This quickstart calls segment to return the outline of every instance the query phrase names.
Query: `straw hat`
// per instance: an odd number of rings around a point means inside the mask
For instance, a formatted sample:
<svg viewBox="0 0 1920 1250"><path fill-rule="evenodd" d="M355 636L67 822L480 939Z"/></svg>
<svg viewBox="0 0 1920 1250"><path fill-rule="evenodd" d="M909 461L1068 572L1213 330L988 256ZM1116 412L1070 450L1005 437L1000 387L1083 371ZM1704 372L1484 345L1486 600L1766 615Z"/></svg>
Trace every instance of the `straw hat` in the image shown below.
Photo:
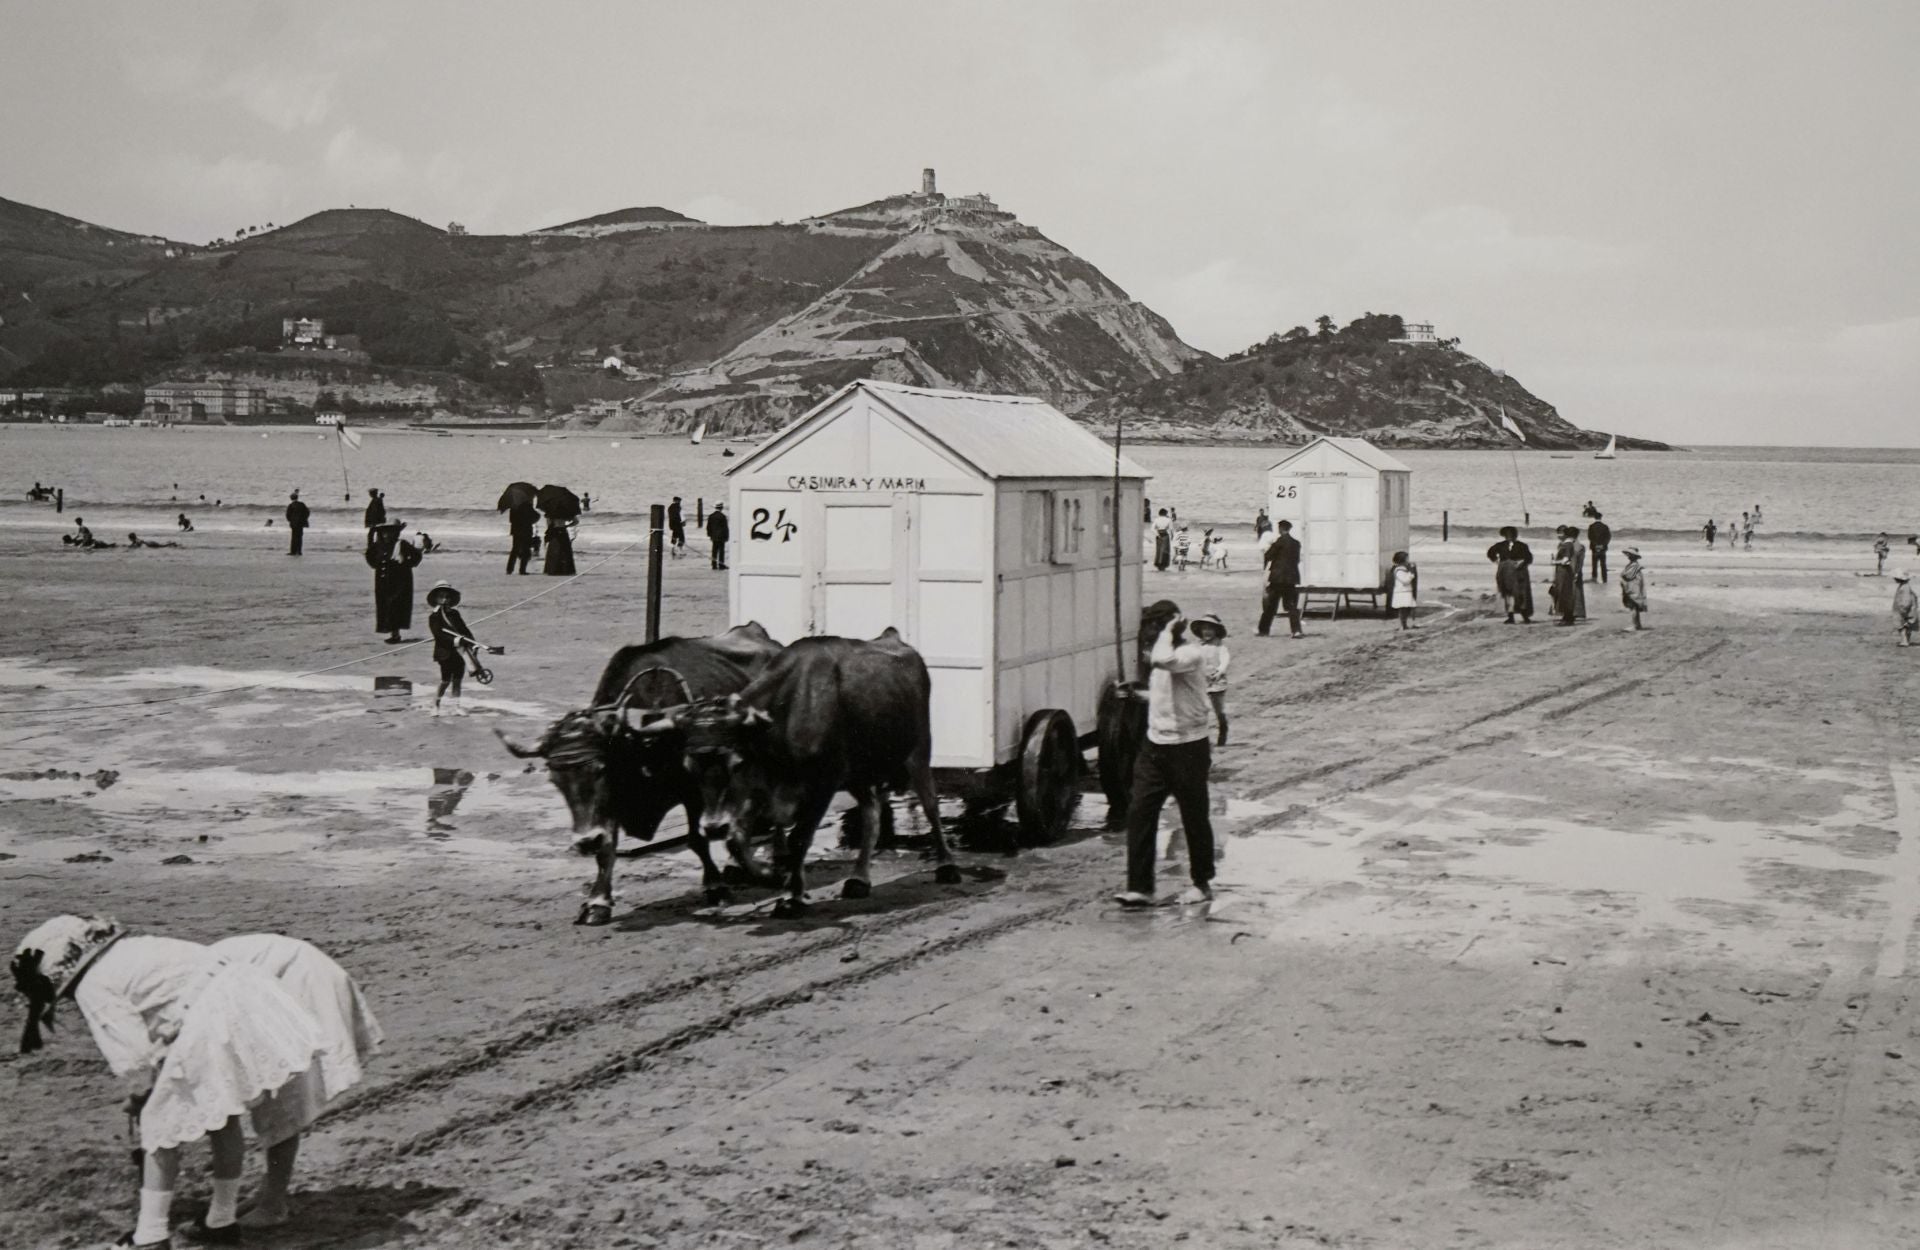
<svg viewBox="0 0 1920 1250"><path fill-rule="evenodd" d="M1188 627L1197 634L1204 628L1209 629L1219 638L1225 638L1228 633L1228 629L1220 617L1216 614L1209 613L1193 619Z"/></svg>
<svg viewBox="0 0 1920 1250"><path fill-rule="evenodd" d="M1630 546L1623 548L1623 554L1630 559L1637 560L1641 558L1641 553L1638 548Z"/></svg>
<svg viewBox="0 0 1920 1250"><path fill-rule="evenodd" d="M10 965L16 990L28 999L28 1016L19 1051L29 1054L42 1048L41 1027L53 1028L56 1001L70 991L77 978L126 931L111 917L62 915L50 919L29 932L17 946Z"/></svg>
<svg viewBox="0 0 1920 1250"><path fill-rule="evenodd" d="M1894 572L1893 577L1896 582L1905 582L1910 580L1911 575L1908 570L1902 569Z"/></svg>
<svg viewBox="0 0 1920 1250"><path fill-rule="evenodd" d="M446 580L440 580L429 590L426 596L426 603L431 607L438 605L443 598L452 606L458 606L461 600L461 593Z"/></svg>

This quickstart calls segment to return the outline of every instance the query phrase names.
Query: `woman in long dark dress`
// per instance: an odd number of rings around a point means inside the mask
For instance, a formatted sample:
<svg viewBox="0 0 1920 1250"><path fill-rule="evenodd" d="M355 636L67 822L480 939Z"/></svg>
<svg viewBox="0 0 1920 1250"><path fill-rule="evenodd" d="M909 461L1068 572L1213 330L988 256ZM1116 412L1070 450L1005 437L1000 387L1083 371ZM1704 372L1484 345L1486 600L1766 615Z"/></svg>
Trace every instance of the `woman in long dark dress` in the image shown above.
<svg viewBox="0 0 1920 1250"><path fill-rule="evenodd" d="M546 536L543 570L546 575L559 576L573 576L575 571L570 529L566 522L555 518L549 518Z"/></svg>
<svg viewBox="0 0 1920 1250"><path fill-rule="evenodd" d="M393 522L370 528L365 560L374 571L374 592L377 632L387 633L386 643L395 644L402 642L401 632L411 626L413 583L412 568L420 563L422 557L418 547L399 538L404 522Z"/></svg>

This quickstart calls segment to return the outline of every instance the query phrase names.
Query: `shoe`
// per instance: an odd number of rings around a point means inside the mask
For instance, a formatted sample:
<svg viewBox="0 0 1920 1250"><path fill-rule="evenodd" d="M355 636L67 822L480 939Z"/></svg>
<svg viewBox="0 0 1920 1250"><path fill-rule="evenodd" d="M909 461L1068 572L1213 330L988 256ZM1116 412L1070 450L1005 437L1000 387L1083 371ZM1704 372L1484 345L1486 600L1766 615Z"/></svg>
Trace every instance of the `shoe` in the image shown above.
<svg viewBox="0 0 1920 1250"><path fill-rule="evenodd" d="M451 705L451 715L458 717L466 717L468 713L460 699L454 699Z"/></svg>
<svg viewBox="0 0 1920 1250"><path fill-rule="evenodd" d="M443 716L443 707L440 702L436 702L431 706L429 715L434 718L439 718Z"/></svg>
<svg viewBox="0 0 1920 1250"><path fill-rule="evenodd" d="M1126 909L1143 909L1155 906L1156 901L1153 895L1130 890L1118 893L1113 896L1113 901Z"/></svg>
<svg viewBox="0 0 1920 1250"><path fill-rule="evenodd" d="M195 1245L237 1245L242 1243L243 1233L237 1222L217 1228L210 1228L205 1223L205 1216L197 1217L191 1224L181 1226L175 1231L182 1241Z"/></svg>
<svg viewBox="0 0 1920 1250"><path fill-rule="evenodd" d="M149 1243L134 1243L134 1232L130 1231L111 1244L114 1250L122 1250L138 1245L138 1250L172 1250L173 1243L171 1238Z"/></svg>
<svg viewBox="0 0 1920 1250"><path fill-rule="evenodd" d="M1187 888L1180 896L1178 902L1184 906L1213 902L1213 892L1209 886L1201 885L1195 885Z"/></svg>

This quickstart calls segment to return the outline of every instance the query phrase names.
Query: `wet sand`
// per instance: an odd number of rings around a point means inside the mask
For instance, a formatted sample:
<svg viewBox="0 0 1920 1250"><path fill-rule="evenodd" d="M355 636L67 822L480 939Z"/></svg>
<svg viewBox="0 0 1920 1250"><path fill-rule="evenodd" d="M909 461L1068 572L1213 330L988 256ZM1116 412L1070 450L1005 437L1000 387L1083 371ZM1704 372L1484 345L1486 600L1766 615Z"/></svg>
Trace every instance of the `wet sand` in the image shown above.
<svg viewBox="0 0 1920 1250"><path fill-rule="evenodd" d="M786 922L747 907L706 914L685 852L623 861L614 926L571 925L590 866L569 854L559 796L493 739L584 701L608 653L641 634L644 564L635 553L492 623L478 618L554 581L501 576L494 552L436 556L415 572L417 590L450 577L480 635L509 648L465 720L431 720L429 648L385 649L372 630L370 575L354 549L50 553L41 537L0 539L9 590L0 694L0 734L0 932L14 936L52 910L96 910L184 938L281 929L324 945L366 981L389 1032L388 1051L303 1150L299 1227L255 1244L295 1246L1483 1246L1896 1247L1919 1240L1914 918L1920 907L1920 794L1913 652L1892 647L1889 582L1809 558L1652 551L1654 630L1629 636L1613 588L1588 587L1591 624L1503 626L1478 541L1422 548L1423 629L1406 635L1376 617L1312 618L1304 642L1253 637L1254 573L1149 574L1147 592L1226 617L1234 653L1233 745L1216 754L1216 804L1228 851L1212 908L1119 913L1122 853L1090 794L1065 842L1008 856L989 840L963 853L964 885L934 886L913 836L882 858L872 900L836 898L843 853L822 835L813 914ZM124 1232L134 1201L114 1083L70 1009L47 1052L0 1059L0 1244L76 1247ZM672 632L704 633L724 623L724 585L699 556L670 566L665 618ZM230 688L234 694L80 713L52 709ZM204 1155L192 1156L183 1217L204 1192ZM377 677L411 679L412 693L375 693ZM373 663L295 677L374 652Z"/></svg>

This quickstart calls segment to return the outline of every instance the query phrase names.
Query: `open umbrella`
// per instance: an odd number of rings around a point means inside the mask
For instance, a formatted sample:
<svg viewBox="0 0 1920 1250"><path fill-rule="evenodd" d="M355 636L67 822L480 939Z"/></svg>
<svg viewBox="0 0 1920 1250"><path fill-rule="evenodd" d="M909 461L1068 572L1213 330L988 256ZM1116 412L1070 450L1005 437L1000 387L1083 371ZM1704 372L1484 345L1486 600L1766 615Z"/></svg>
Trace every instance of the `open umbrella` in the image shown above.
<svg viewBox="0 0 1920 1250"><path fill-rule="evenodd" d="M533 502L539 493L530 482L516 481L509 484L504 490L497 503L497 511L505 512L524 502Z"/></svg>
<svg viewBox="0 0 1920 1250"><path fill-rule="evenodd" d="M582 511L580 500L569 488L547 483L539 489L536 499L537 506L544 515L551 520L570 521L578 519Z"/></svg>

